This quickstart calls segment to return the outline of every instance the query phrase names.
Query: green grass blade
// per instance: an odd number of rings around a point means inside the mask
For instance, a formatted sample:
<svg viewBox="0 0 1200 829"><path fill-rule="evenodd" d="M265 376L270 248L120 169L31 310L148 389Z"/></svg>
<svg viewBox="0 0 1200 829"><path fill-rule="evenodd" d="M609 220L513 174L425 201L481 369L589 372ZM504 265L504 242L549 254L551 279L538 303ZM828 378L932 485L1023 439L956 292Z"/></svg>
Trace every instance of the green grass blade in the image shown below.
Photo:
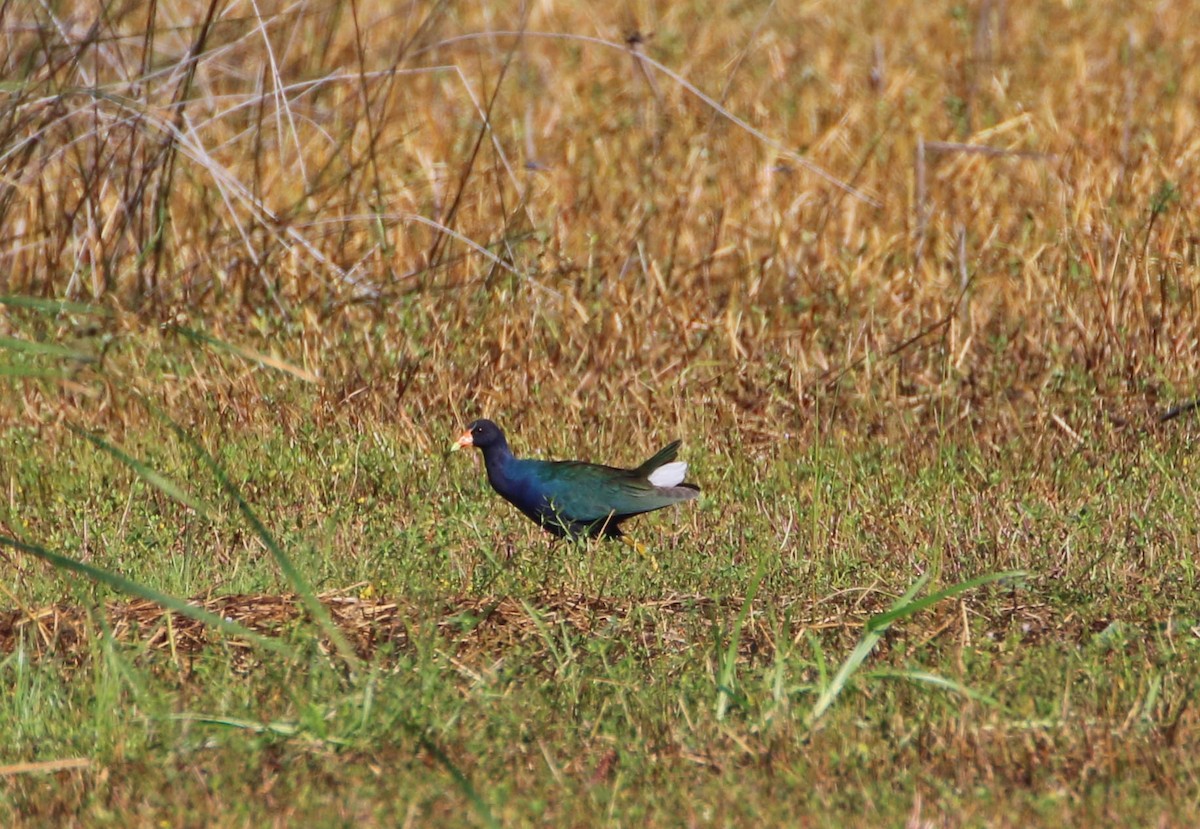
<svg viewBox="0 0 1200 829"><path fill-rule="evenodd" d="M157 591L111 572L60 554L55 553L37 545L25 543L6 536L0 536L0 544L28 554L47 562L56 568L80 574L125 594L148 600L166 609L208 625L230 635L242 638L268 650L290 655L292 650L282 641L259 633L192 604L183 599Z"/></svg>
<svg viewBox="0 0 1200 829"><path fill-rule="evenodd" d="M397 714L389 719L387 731L393 731L399 728L405 731L449 773L457 787L473 806L480 820L485 826L498 829L501 825L466 775L450 758L441 747L428 736L426 729L418 725L405 714Z"/></svg>
<svg viewBox="0 0 1200 829"><path fill-rule="evenodd" d="M0 349L4 349L12 352L40 356L50 356L75 360L81 362L95 362L97 358L93 355L53 343L38 342L11 337L0 337Z"/></svg>
<svg viewBox="0 0 1200 829"><path fill-rule="evenodd" d="M274 558L285 578L299 597L307 610L333 644L341 657L349 666L356 669L359 665L357 654L341 630L292 561L253 510L221 466L202 445L169 417L150 406L151 411L172 429L176 434L202 461L218 481L222 489L236 504L241 515Z"/></svg>
<svg viewBox="0 0 1200 829"><path fill-rule="evenodd" d="M246 360L277 370L308 382L316 383L320 382L319 378L313 373L278 358L219 340L204 332L180 326L168 326L168 330L173 331L195 342L207 345Z"/></svg>
<svg viewBox="0 0 1200 829"><path fill-rule="evenodd" d="M75 314L111 316L111 311L103 307L80 302L15 295L0 296L0 305L28 309L47 314Z"/></svg>
<svg viewBox="0 0 1200 829"><path fill-rule="evenodd" d="M810 729L823 716L841 694L850 678L858 669L874 649L886 630L886 626L872 628L869 621L863 636L818 698L806 722ZM929 572L921 575L909 589L893 606L893 610L906 607L931 578Z"/></svg>
<svg viewBox="0 0 1200 829"><path fill-rule="evenodd" d="M500 824L467 777L439 746L427 737L423 732L419 731L413 726L416 738L421 747L437 760L440 765L450 774L455 784L472 805L483 824L491 829L499 829Z"/></svg>
<svg viewBox="0 0 1200 829"><path fill-rule="evenodd" d="M898 679L930 685L934 687L954 692L973 700L992 706L1000 706L999 702L994 698L970 688L954 680L920 670L902 670L878 669L863 675L870 678L887 679Z"/></svg>
<svg viewBox="0 0 1200 829"><path fill-rule="evenodd" d="M274 557L292 587L347 663L357 667L358 658L350 644L291 561L213 457L178 424L151 406L151 411L171 428L208 467L227 494L235 500L242 515ZM0 543L8 543L66 568L76 570L131 594L146 598L168 608L286 653L291 652L282 642L267 638L201 609L88 565L1 537ZM485 826L496 827L500 825L467 777L431 739L416 724L406 722L405 726L421 745L452 777L456 785L473 806ZM187 505L189 501L179 489L143 464L96 436L79 429L73 430L128 465L162 491ZM299 736L299 728L287 723L264 724L242 719L181 715L202 722L287 737ZM326 739L336 744L342 741Z"/></svg>
<svg viewBox="0 0 1200 829"><path fill-rule="evenodd" d="M948 587L918 601L911 601L869 619L867 623L868 629L885 629L898 619L913 615L946 599L990 583L1009 580L1024 579L1028 574L1024 571L1009 571L1000 573L986 574Z"/></svg>
<svg viewBox="0 0 1200 829"><path fill-rule="evenodd" d="M33 366L28 366L8 364L0 364L0 377L15 377L31 379L42 379L55 380L69 377L68 373L59 369L50 369Z"/></svg>
<svg viewBox="0 0 1200 829"><path fill-rule="evenodd" d="M170 720L218 726L226 728L243 730L256 734L264 734L294 739L302 739L315 743L321 743L341 747L351 746L351 741L336 737L313 735L297 723L280 721L266 723L240 718L224 716L184 713L168 715Z"/></svg>
<svg viewBox="0 0 1200 829"><path fill-rule="evenodd" d="M744 600L729 635L724 654L720 656L720 669L717 686L718 694L716 709L716 719L722 722L727 711L729 702L732 699L736 680L736 664L742 629L750 613L753 602L765 573L765 559L760 559L758 568L748 587Z"/></svg>
<svg viewBox="0 0 1200 829"><path fill-rule="evenodd" d="M806 631L806 637L813 651L817 674L817 687L823 690L828 687L829 678L828 673L828 669L823 648L817 635L811 629Z"/></svg>
<svg viewBox="0 0 1200 829"><path fill-rule="evenodd" d="M126 465L145 481L165 494L203 516L209 516L212 512L211 507L187 493L167 478L98 436L70 424L69 428L76 434L86 439L102 450L108 453Z"/></svg>
<svg viewBox="0 0 1200 829"><path fill-rule="evenodd" d="M1027 574L1023 571L1010 571L1002 573L987 574L955 584L920 600L915 600L916 596L929 580L930 573L923 574L890 609L869 619L862 637L818 699L807 719L810 728L825 714L845 688L849 680L865 661L891 625L896 621L919 612L945 599L989 583L1024 578Z"/></svg>

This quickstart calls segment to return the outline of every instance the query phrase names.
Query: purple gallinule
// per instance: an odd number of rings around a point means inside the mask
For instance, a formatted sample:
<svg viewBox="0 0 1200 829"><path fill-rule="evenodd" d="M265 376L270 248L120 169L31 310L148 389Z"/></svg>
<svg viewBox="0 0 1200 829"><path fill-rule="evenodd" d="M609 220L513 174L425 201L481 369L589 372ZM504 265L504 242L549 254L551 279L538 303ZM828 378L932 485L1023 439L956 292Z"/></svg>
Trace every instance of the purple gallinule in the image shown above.
<svg viewBox="0 0 1200 829"><path fill-rule="evenodd" d="M623 536L619 525L630 517L696 498L700 491L698 486L684 482L688 464L675 460L680 444L678 440L669 444L640 466L628 469L575 461L544 461L518 458L514 456L501 429L490 420L480 419L472 422L451 450L472 446L482 451L489 483L497 493L546 530L560 537L578 538L583 536L617 538Z"/></svg>

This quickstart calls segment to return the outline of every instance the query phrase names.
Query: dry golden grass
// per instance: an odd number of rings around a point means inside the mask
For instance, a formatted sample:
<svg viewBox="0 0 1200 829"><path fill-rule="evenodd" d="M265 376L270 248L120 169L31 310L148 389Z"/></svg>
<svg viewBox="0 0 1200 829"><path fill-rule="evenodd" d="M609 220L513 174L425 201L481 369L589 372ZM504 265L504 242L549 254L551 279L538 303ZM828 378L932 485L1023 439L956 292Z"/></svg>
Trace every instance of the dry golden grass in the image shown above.
<svg viewBox="0 0 1200 829"><path fill-rule="evenodd" d="M691 3L597 8L538 3L523 21L516 5L379 7L177 3L156 8L152 37L141 3L109 7L98 23L82 9L60 19L29 6L7 10L5 87L0 215L6 291L97 302L120 312L103 326L119 340L179 321L319 374L329 406L375 419L391 407L421 442L479 411L534 429L619 419L644 425L664 417L767 436L802 432L816 407L856 424L914 410L920 419L1053 428L1048 415L1095 391L1107 410L1139 414L1194 385L1197 362L1195 139L1200 78L1188 56L1200 13L1186 5L987 3L950 7L820 2L727 10ZM236 387L204 367L181 388L182 396L236 394ZM801 166L787 147L865 195L857 198ZM700 100L688 83L725 107Z"/></svg>

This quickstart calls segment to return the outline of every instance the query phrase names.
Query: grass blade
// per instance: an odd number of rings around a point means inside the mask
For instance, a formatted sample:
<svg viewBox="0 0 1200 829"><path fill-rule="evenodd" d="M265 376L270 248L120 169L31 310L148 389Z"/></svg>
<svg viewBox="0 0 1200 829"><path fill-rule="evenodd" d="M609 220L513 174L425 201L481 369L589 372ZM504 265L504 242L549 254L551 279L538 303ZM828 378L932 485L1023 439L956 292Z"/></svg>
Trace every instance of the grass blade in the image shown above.
<svg viewBox="0 0 1200 829"><path fill-rule="evenodd" d="M823 690L805 722L811 728L826 713L845 688L849 680L865 661L891 625L896 621L919 612L945 599L986 584L1006 580L1024 578L1027 574L1023 571L1011 571L1003 573L986 574L951 586L920 600L914 598L928 582L930 574L924 573L888 611L870 618L867 623L862 638L841 666L828 686Z"/></svg>
<svg viewBox="0 0 1200 829"><path fill-rule="evenodd" d="M180 326L168 326L168 330L174 331L195 342L204 344L246 360L274 369L311 383L320 383L319 378L313 373L278 358L219 340L203 332Z"/></svg>
<svg viewBox="0 0 1200 829"><path fill-rule="evenodd" d="M823 690L808 717L806 723L811 728L826 712L841 694L850 678L872 652L886 630L886 626L873 628L868 624L863 636L829 683ZM906 606L924 586L930 578L930 574L925 572L893 606L893 610Z"/></svg>
<svg viewBox="0 0 1200 829"><path fill-rule="evenodd" d="M102 450L108 453L126 465L145 481L165 494L203 516L212 514L212 509L180 488L167 478L98 436L73 425L67 426L76 434L86 439Z"/></svg>
<svg viewBox="0 0 1200 829"><path fill-rule="evenodd" d="M864 675L871 678L907 680L911 682L927 684L934 687L954 692L973 700L992 706L999 706L999 702L994 698L970 688L954 680L924 671L914 670L901 670L879 669Z"/></svg>
<svg viewBox="0 0 1200 829"><path fill-rule="evenodd" d="M913 615L946 599L987 584L1001 581L1023 579L1028 575L1025 571L1010 571L1000 573L986 574L951 586L922 599L895 606L891 610L870 618L867 624L868 629L885 629L898 619Z"/></svg>
<svg viewBox="0 0 1200 829"><path fill-rule="evenodd" d="M12 295L0 296L0 305L11 307L24 308L48 314L77 314L107 316L111 316L111 312L104 307L66 300L48 299L28 296Z"/></svg>
<svg viewBox="0 0 1200 829"><path fill-rule="evenodd" d="M38 342L11 337L0 337L0 349L4 349L12 352L40 356L51 356L75 360L81 362L95 362L97 358L92 355L53 343Z"/></svg>
<svg viewBox="0 0 1200 829"><path fill-rule="evenodd" d="M15 377L33 379L60 380L70 376L67 372L60 369L51 369L32 366L27 366L8 364L0 364L0 377Z"/></svg>
<svg viewBox="0 0 1200 829"><path fill-rule="evenodd" d="M498 829L500 824L467 777L438 745L431 740L422 732L417 732L416 738L421 747L437 760L440 765L450 774L456 785L472 804L484 825ZM413 731L418 730L413 725Z"/></svg>
<svg viewBox="0 0 1200 829"><path fill-rule="evenodd" d="M390 725L402 728L406 731L417 741L418 745L437 761L450 775L457 787L473 806L481 822L490 829L498 829L501 825L466 775L450 758L441 747L428 736L426 730L404 716L399 715L390 719Z"/></svg>
<svg viewBox="0 0 1200 829"><path fill-rule="evenodd" d="M259 633L194 605L183 599L160 592L106 570L48 550L38 545L25 543L6 536L0 536L0 544L31 555L44 561L59 569L81 574L99 583L104 584L125 594L148 600L166 609L208 625L230 635L244 639L268 650L290 655L292 650L282 641Z"/></svg>
<svg viewBox="0 0 1200 829"><path fill-rule="evenodd" d="M357 654L338 625L334 622L327 609L319 600L315 593L273 536L261 521L221 466L202 445L170 418L150 405L151 411L172 429L176 434L202 461L217 479L224 492L233 499L244 519L274 558L285 578L300 598L306 609L322 629L347 664L356 669L359 665Z"/></svg>
<svg viewBox="0 0 1200 829"><path fill-rule="evenodd" d="M188 713L180 713L167 716L169 720L218 726L226 728L244 730L255 734L276 736L291 739L302 739L310 742L342 747L352 745L350 741L338 737L320 736L313 735L300 725L292 722L276 721L266 723L235 717Z"/></svg>
<svg viewBox="0 0 1200 829"><path fill-rule="evenodd" d="M749 616L752 604L765 573L765 559L760 559L758 568L748 587L742 606L731 630L724 654L720 655L720 665L717 686L718 696L715 715L718 722L723 720L734 691L733 685L736 681L736 664L741 632L746 620Z"/></svg>

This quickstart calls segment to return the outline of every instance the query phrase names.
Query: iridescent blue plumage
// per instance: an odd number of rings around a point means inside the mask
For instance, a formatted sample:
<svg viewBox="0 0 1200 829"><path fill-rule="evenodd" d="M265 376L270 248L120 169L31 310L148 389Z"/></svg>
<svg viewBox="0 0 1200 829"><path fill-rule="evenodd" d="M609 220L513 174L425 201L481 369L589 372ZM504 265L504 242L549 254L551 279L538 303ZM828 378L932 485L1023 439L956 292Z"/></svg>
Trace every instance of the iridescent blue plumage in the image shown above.
<svg viewBox="0 0 1200 829"><path fill-rule="evenodd" d="M681 481L687 465L673 464L680 442L674 441L636 469L626 469L574 461L544 461L520 459L513 455L501 430L490 420L476 420L455 446L475 446L482 451L489 482L495 491L548 531L558 536L621 537L620 523L635 515L655 510L698 497L699 487Z"/></svg>

